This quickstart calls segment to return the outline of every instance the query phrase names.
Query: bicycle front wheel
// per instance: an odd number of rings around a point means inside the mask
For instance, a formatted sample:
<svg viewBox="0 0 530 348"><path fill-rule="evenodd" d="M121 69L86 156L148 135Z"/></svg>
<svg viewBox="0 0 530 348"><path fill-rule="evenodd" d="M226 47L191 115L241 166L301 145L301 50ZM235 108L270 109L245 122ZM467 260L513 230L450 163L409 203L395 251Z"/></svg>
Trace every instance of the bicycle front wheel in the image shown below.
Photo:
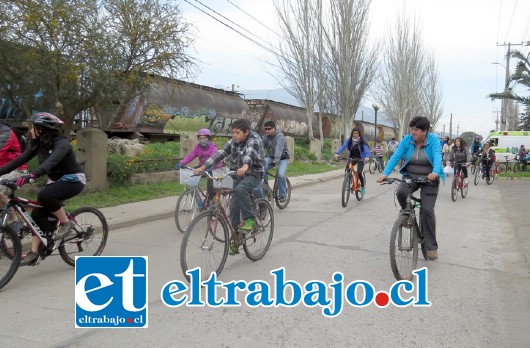
<svg viewBox="0 0 530 348"><path fill-rule="evenodd" d="M411 280L413 276L412 272L416 269L418 258L418 246L417 231L415 231L415 223L409 224L409 216L399 216L394 225L391 232L390 243L390 260L391 268L396 280Z"/></svg>
<svg viewBox="0 0 530 348"><path fill-rule="evenodd" d="M275 180L274 189L274 194L276 206L280 209L285 209L288 205L290 201L291 195L291 186L290 182L288 178L286 178L286 193L284 201L283 202L280 198L279 191L279 184L278 180Z"/></svg>
<svg viewBox="0 0 530 348"><path fill-rule="evenodd" d="M9 283L17 271L19 267L21 259L22 249L19 238L11 228L7 227L0 227L0 290Z"/></svg>
<svg viewBox="0 0 530 348"><path fill-rule="evenodd" d="M480 178L481 173L481 169L480 168L476 168L474 178L474 184L475 186L478 185Z"/></svg>
<svg viewBox="0 0 530 348"><path fill-rule="evenodd" d="M463 178L462 180L462 184L461 193L462 198L466 198L468 192L469 182L467 178Z"/></svg>
<svg viewBox="0 0 530 348"><path fill-rule="evenodd" d="M457 178L455 177L453 177L451 188L451 197L453 202L455 202L457 200L458 188Z"/></svg>
<svg viewBox="0 0 530 348"><path fill-rule="evenodd" d="M271 243L273 235L274 225L274 219L272 206L264 199L257 199L253 205L256 219L256 226L254 231L246 233L244 240L243 248L246 256L253 261L257 261L264 257Z"/></svg>
<svg viewBox="0 0 530 348"><path fill-rule="evenodd" d="M490 185L494 182L495 178L496 175L495 170L491 170L490 173L489 179L486 180L486 182L489 186Z"/></svg>
<svg viewBox="0 0 530 348"><path fill-rule="evenodd" d="M369 172L372 174L374 174L376 170L376 165L375 161L370 161L369 166Z"/></svg>
<svg viewBox="0 0 530 348"><path fill-rule="evenodd" d="M108 238L109 228L105 216L98 209L90 207L82 207L72 212L70 216L74 224L69 236L66 237L58 249L62 259L70 266L75 266L75 256L100 256L105 247Z"/></svg>
<svg viewBox="0 0 530 348"><path fill-rule="evenodd" d="M194 188L189 188L180 195L177 201L174 215L175 219L175 223L178 230L183 233L186 231L194 217L197 215L198 209L196 201L195 193Z"/></svg>
<svg viewBox="0 0 530 348"><path fill-rule="evenodd" d="M352 185L352 175L350 172L346 172L344 176L344 178L342 188L342 206L345 207L347 206L349 198Z"/></svg>
<svg viewBox="0 0 530 348"><path fill-rule="evenodd" d="M193 221L183 237L180 250L180 264L184 275L189 282L190 276L187 271L197 268L201 269L201 281L207 280L213 271L219 276L225 264L228 255L229 241L229 230L227 223L223 217L216 215L215 211L208 210L199 214Z"/></svg>

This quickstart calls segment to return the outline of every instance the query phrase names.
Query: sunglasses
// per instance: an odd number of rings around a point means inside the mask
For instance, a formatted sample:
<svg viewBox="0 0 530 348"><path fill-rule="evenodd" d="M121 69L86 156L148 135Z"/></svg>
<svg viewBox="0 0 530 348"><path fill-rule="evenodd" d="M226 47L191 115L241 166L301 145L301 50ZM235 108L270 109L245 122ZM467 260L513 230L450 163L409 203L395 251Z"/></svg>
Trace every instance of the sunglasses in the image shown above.
<svg viewBox="0 0 530 348"><path fill-rule="evenodd" d="M266 131L268 131L272 129L273 128L268 127L263 129Z"/></svg>

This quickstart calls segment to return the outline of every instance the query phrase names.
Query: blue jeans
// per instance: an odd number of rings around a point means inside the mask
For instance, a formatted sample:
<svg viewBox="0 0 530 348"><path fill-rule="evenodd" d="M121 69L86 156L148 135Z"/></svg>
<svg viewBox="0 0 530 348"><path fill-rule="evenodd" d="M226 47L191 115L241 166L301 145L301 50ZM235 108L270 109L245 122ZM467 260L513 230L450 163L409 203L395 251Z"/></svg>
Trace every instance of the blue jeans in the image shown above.
<svg viewBox="0 0 530 348"><path fill-rule="evenodd" d="M279 196L282 198L286 196L286 174L288 167L289 163L289 159L280 160L277 164L277 173L279 181ZM274 159L270 157L266 157L265 160L264 166L265 171L273 167L271 164ZM265 172L264 176L264 180L268 180L267 174Z"/></svg>
<svg viewBox="0 0 530 348"><path fill-rule="evenodd" d="M262 179L260 174L257 175L247 175L240 179L239 178L234 178L234 192L232 195L230 202L230 218L233 229L238 230L241 219L245 220L249 218L255 219L250 198L250 193L260 185Z"/></svg>

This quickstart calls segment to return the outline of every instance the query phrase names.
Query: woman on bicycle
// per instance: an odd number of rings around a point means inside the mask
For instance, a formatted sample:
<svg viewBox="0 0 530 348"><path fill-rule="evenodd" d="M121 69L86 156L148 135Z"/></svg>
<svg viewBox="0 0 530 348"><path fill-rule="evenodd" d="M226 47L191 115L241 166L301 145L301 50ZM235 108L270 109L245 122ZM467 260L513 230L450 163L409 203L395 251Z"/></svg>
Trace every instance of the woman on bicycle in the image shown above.
<svg viewBox="0 0 530 348"><path fill-rule="evenodd" d="M425 246L427 250L427 259L435 261L438 257L437 253L438 245L436 237L436 221L434 209L439 189L439 178L445 181L445 177L442 165L442 155L440 142L437 136L429 132L430 126L430 121L425 117L418 116L412 119L409 124L411 132L403 138L393 156L389 159L382 175L376 179L378 183L383 182L400 160L404 158L405 162L400 171L404 178L408 178L427 177L430 182L421 186L421 205L420 213L421 229L423 231L425 240ZM414 192L420 188L416 183L414 187L410 187L403 182L398 188L396 194L397 199L402 209L406 209L406 199L410 191Z"/></svg>
<svg viewBox="0 0 530 348"><path fill-rule="evenodd" d="M482 164L483 170L483 176L484 178L484 175L489 183L490 177L490 172L492 164L496 161L495 155L495 151L494 150L490 148L490 143L486 142L484 145L483 149L480 156Z"/></svg>
<svg viewBox="0 0 530 348"><path fill-rule="evenodd" d="M30 130L30 144L23 154L0 168L0 175L7 173L30 161L33 157L38 156L39 166L29 174L21 176L17 181L17 186L20 187L30 180L46 174L49 180L38 194L37 199L44 208L33 210L31 216L40 226L44 226L50 212L59 220L59 227L54 239L59 240L67 236L72 228L73 224L68 218L61 202L77 195L83 191L86 183L86 178L82 168L77 162L71 145L67 138L60 133L59 129L64 122L50 113L41 112L31 115L30 122L32 126ZM24 260L29 262L35 260L38 256L39 239L33 236L32 249L26 256Z"/></svg>
<svg viewBox="0 0 530 348"><path fill-rule="evenodd" d="M350 136L344 143L337 151L334 156L337 160L339 156L347 147L349 154L349 158L353 159L358 160L357 167L357 171L359 178L361 186L361 192L364 196L365 192L365 182L363 172L365 162L369 161L370 155L370 150L366 139L362 136L359 128L353 128Z"/></svg>
<svg viewBox="0 0 530 348"><path fill-rule="evenodd" d="M176 166L177 169L180 169L197 158L199 159L199 166L201 166L205 163L207 159L213 156L218 150L217 145L211 140L212 134L210 130L206 128L202 128L197 133L197 138L199 142L192 150L192 151L183 158ZM215 194L212 180L207 180L207 188L208 196L211 201ZM217 169L222 167L222 163L218 163L212 169ZM208 173L212 174L211 169Z"/></svg>
<svg viewBox="0 0 530 348"><path fill-rule="evenodd" d="M471 153L464 140L459 136L455 141L454 147L449 153L448 160L454 162L454 175L459 169L464 174L464 178L468 178L467 165L471 162L472 158Z"/></svg>

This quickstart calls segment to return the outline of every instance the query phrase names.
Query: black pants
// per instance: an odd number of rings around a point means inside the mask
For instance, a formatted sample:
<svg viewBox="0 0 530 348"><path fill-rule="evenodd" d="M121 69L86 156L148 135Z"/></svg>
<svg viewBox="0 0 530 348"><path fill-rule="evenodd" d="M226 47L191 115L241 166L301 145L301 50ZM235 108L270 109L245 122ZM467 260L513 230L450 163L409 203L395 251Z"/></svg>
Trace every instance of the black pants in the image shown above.
<svg viewBox="0 0 530 348"><path fill-rule="evenodd" d="M434 210L440 183L436 182L432 182L428 184L422 184L421 187L420 200L421 198L420 219L421 229L424 235L424 242L427 250L434 250L438 249L438 246L436 238L436 219ZM406 209L406 198L409 193L417 191L421 186L414 182L412 187L409 187L406 183L401 183L398 188L396 193L397 199L402 209Z"/></svg>
<svg viewBox="0 0 530 348"><path fill-rule="evenodd" d="M363 173L364 167L364 161L362 160L357 160L353 162L354 165L357 164L357 174L358 174L361 187L365 187L364 177ZM348 169L349 164L348 162L345 169Z"/></svg>
<svg viewBox="0 0 530 348"><path fill-rule="evenodd" d="M82 182L72 182L58 181L47 185L37 194L37 199L44 208L33 209L31 216L41 229L46 232L53 231L56 224L56 219L52 212L55 212L61 208L64 201L77 195L82 192L85 186Z"/></svg>

